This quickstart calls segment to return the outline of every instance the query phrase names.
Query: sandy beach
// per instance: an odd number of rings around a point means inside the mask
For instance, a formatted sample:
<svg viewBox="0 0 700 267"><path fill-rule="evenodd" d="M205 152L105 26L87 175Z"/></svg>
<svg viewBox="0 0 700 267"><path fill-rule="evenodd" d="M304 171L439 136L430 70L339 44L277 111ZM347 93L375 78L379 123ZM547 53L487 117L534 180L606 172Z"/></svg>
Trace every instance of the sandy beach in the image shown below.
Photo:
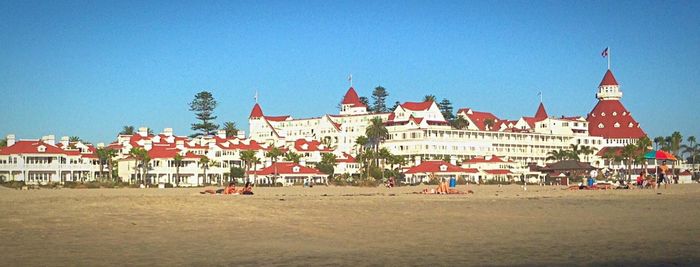
<svg viewBox="0 0 700 267"><path fill-rule="evenodd" d="M0 188L0 262L6 266L38 266L165 265L207 266L212 265L361 265L437 265L454 266L477 265L699 265L700 258L700 184L674 186L657 194L652 190L569 191L554 187L529 186L526 192L519 186L470 186L476 193L468 195L425 195L411 194L429 186L392 188L317 187L256 188L253 196L199 195L200 189L48 189L24 191Z"/></svg>

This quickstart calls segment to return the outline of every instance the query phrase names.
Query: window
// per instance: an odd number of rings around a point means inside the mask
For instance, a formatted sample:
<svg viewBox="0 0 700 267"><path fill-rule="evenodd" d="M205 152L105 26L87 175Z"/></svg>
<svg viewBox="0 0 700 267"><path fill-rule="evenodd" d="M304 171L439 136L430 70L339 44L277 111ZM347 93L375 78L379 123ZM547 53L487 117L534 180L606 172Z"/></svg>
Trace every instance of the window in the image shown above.
<svg viewBox="0 0 700 267"><path fill-rule="evenodd" d="M615 128L619 128L620 126L619 122L616 122L614 125Z"/></svg>

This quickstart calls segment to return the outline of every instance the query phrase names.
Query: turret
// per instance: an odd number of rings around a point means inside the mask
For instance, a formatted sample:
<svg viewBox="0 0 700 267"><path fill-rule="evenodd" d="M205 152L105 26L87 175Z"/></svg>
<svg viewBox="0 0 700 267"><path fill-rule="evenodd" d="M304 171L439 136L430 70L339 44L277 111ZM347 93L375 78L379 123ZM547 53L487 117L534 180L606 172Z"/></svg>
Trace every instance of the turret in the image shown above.
<svg viewBox="0 0 700 267"><path fill-rule="evenodd" d="M598 88L598 92L595 96L600 100L618 100L622 98L622 93L619 88L619 86L612 72L608 69L603 78Z"/></svg>

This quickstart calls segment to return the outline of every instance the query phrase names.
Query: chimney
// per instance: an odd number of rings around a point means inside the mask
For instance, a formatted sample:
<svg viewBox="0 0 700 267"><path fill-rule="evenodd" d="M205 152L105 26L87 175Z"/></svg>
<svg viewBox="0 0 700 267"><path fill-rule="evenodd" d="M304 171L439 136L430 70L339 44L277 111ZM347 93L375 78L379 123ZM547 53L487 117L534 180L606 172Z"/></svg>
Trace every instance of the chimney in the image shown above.
<svg viewBox="0 0 700 267"><path fill-rule="evenodd" d="M220 138L224 138L224 140L227 136L226 135L226 130L218 130L217 132L217 136Z"/></svg>
<svg viewBox="0 0 700 267"><path fill-rule="evenodd" d="M417 166L421 164L421 156L416 156L415 159L415 166Z"/></svg>
<svg viewBox="0 0 700 267"><path fill-rule="evenodd" d="M65 150L66 147L68 147L69 143L69 137L67 136L63 136L62 138L61 136L61 141L60 141L63 145Z"/></svg>
<svg viewBox="0 0 700 267"><path fill-rule="evenodd" d="M145 140L144 144L144 148L146 151L150 151L152 148L152 141L150 140Z"/></svg>
<svg viewBox="0 0 700 267"><path fill-rule="evenodd" d="M146 127L140 127L138 130L138 134L143 137L146 137L148 133L148 128Z"/></svg>
<svg viewBox="0 0 700 267"><path fill-rule="evenodd" d="M164 135L168 137L172 136L173 134L173 129L171 128L164 128L163 132L161 133Z"/></svg>
<svg viewBox="0 0 700 267"><path fill-rule="evenodd" d="M457 162L457 161L456 157L451 157L450 159L450 163L453 165L458 165L456 164Z"/></svg>
<svg viewBox="0 0 700 267"><path fill-rule="evenodd" d="M9 147L15 144L15 135L13 134L9 134L9 136L8 134L6 138L7 140L7 147Z"/></svg>
<svg viewBox="0 0 700 267"><path fill-rule="evenodd" d="M51 145L55 145L56 144L55 140L55 136L53 135L47 135L42 138L44 142Z"/></svg>
<svg viewBox="0 0 700 267"><path fill-rule="evenodd" d="M239 130L237 133L237 138L241 139L245 139L245 131Z"/></svg>

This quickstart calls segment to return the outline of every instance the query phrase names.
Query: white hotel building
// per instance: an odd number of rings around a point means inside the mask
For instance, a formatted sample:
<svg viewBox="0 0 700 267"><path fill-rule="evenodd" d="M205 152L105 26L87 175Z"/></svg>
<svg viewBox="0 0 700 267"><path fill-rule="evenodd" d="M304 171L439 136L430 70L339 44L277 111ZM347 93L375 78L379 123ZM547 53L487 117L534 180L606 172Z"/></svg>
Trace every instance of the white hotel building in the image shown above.
<svg viewBox="0 0 700 267"><path fill-rule="evenodd" d="M607 147L620 147L633 142L646 135L620 101L622 93L612 73L609 69L598 87L597 97L599 102L587 116L559 117L549 116L541 102L533 117L527 116L511 120L498 117L491 113L464 108L458 110L457 115L462 117L469 123L465 129L454 129L447 123L435 102L405 102L389 113L369 113L352 87L348 89L342 102L339 114L327 114L314 118L296 119L289 116L267 116L256 102L249 116L250 137L246 138L242 130L237 137L228 138L222 130L217 135L192 138L174 135L171 127L158 134L148 134L147 128L141 128L134 135L119 135L116 141L106 146L119 152L115 159L119 176L125 182L136 180L141 175L137 163L128 153L134 147L145 148L150 158L145 179L152 183L175 183L177 178L174 157L179 154L184 158L179 170L180 174L178 182L181 186L198 185L203 180L205 169L199 162L202 156L207 156L211 162L206 169L207 180L216 182L224 179L232 167L244 167L240 152L253 150L261 161L248 170L252 180L258 183L269 183L274 175L285 183L295 182L302 178L326 179L311 171L302 172L304 164L320 161L322 153L335 153L338 159L337 174L359 172L361 166L352 158L357 154L356 139L364 134L369 121L375 117L382 118L389 133L388 138L381 144L394 154L408 157L411 166L417 166L423 161L439 159L449 156L453 164L459 161L464 169L476 169L488 179L517 169L522 170L529 163L544 164L549 151L567 148L573 144L588 145L600 150ZM38 183L91 180L99 174L99 165L94 146L81 143L70 143L66 136L57 144L52 135L36 140L15 140L14 135L8 135L8 147L0 149L0 178L6 181L15 180ZM273 146L303 155L299 166L280 164L290 173L281 173L278 167L277 175L268 174L272 161L265 155ZM481 159L491 159L495 156L508 163L508 171L496 166L472 165ZM588 158L594 166L603 167L604 163L597 155Z"/></svg>
<svg viewBox="0 0 700 267"><path fill-rule="evenodd" d="M405 102L389 113L369 114L352 86L346 93L338 115L328 114L313 118L296 119L289 116L268 116L264 114L260 105L256 103L249 117L250 139L263 143L273 143L279 146L287 146L299 139L319 140L334 147L337 155L344 153L355 155L355 139L364 134L369 120L374 117L381 117L390 134L382 145L394 154L409 157L415 164L428 159L440 159L449 155L453 161L465 161L473 158L495 155L524 165L531 163L544 164L548 153L553 150L567 149L573 144L592 146L599 150L605 147L620 147L633 142L646 135L620 101L622 93L612 73L609 69L598 87L597 97L600 101L587 116L555 117L548 115L543 104L539 105L534 116L511 120L500 118L490 113L477 111L467 108L459 109L457 115L465 118L469 125L464 129L454 129L447 123L435 102ZM590 159L594 166L602 166L603 162L594 154Z"/></svg>

